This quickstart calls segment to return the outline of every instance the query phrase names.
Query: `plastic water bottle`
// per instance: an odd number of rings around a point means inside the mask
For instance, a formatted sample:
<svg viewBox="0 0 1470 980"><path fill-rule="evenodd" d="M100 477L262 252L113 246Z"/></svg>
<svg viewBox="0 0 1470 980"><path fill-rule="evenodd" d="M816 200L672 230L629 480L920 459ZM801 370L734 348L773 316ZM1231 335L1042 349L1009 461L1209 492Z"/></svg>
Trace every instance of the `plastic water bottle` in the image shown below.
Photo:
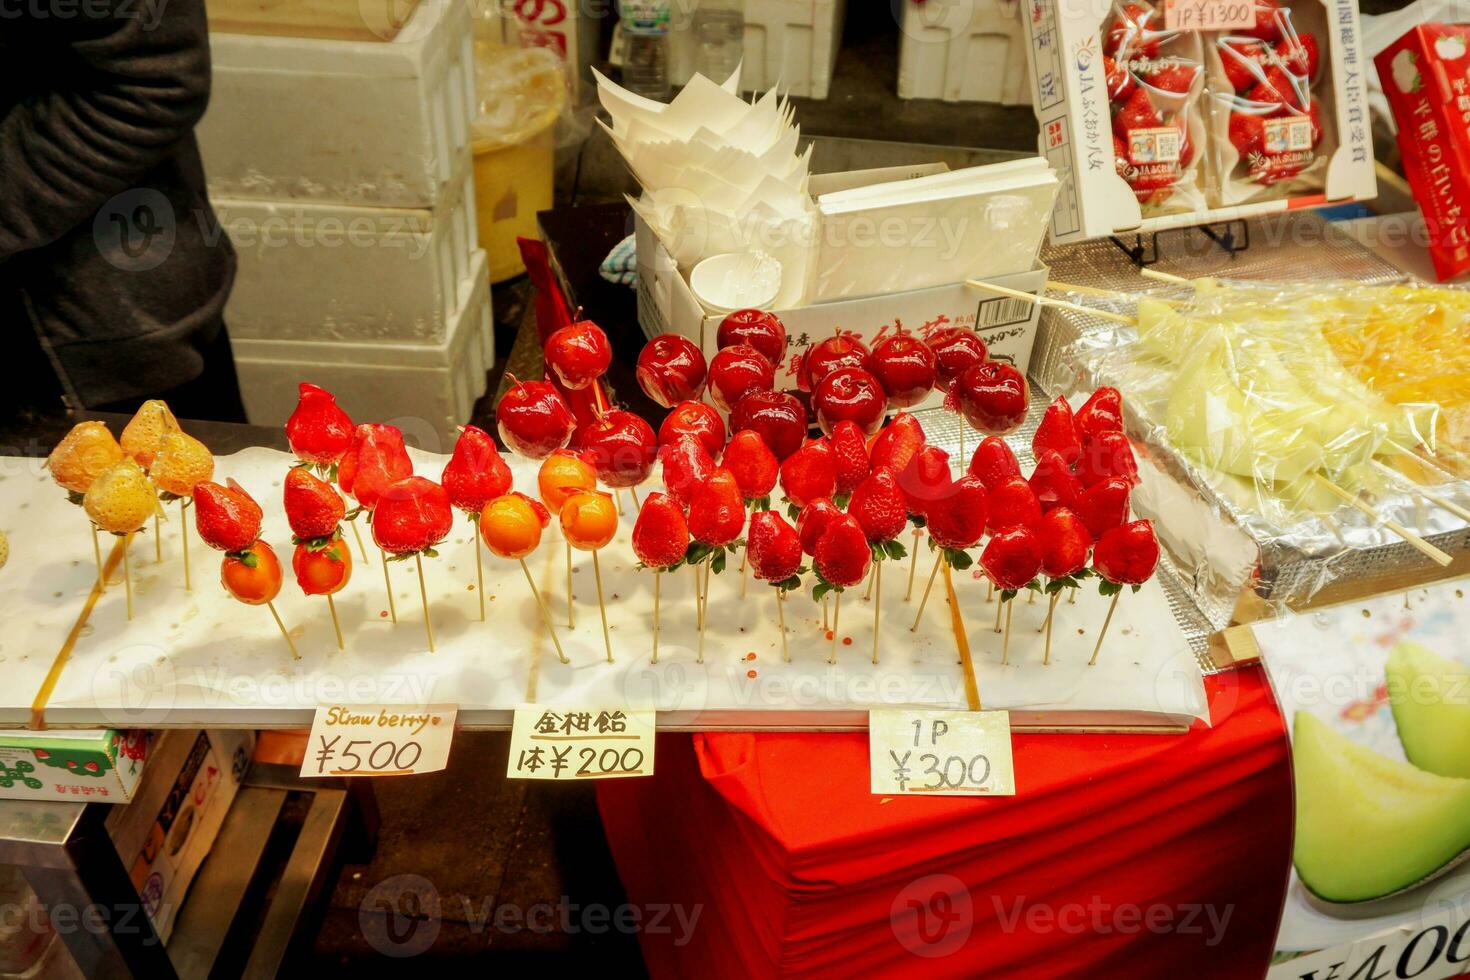
<svg viewBox="0 0 1470 980"><path fill-rule="evenodd" d="M660 101L668 101L670 95L669 42L670 0L619 0L620 24L626 43L622 72L623 86L636 94Z"/></svg>
<svg viewBox="0 0 1470 980"><path fill-rule="evenodd" d="M698 47L697 70L715 83L723 83L734 71L740 63L743 51L744 17L744 0L701 0L693 15L693 26Z"/></svg>

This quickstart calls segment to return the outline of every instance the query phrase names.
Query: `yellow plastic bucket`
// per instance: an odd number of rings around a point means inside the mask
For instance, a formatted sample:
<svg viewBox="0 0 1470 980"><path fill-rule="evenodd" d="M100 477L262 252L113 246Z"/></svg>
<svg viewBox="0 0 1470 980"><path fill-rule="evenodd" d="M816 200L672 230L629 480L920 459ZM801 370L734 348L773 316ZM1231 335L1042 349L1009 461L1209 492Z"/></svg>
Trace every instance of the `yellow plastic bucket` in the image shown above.
<svg viewBox="0 0 1470 980"><path fill-rule="evenodd" d="M483 118L474 128L476 136L471 143L479 241L487 253L490 281L496 283L525 272L516 237L538 237L536 212L552 207L556 124L567 96L561 67L552 53L544 49L518 49L486 43L476 43L477 71L483 83L490 59L503 59L516 66L514 84L487 94L484 84L479 87L482 106L491 98L515 99L525 111L516 115L510 129L501 124L493 137L484 136Z"/></svg>

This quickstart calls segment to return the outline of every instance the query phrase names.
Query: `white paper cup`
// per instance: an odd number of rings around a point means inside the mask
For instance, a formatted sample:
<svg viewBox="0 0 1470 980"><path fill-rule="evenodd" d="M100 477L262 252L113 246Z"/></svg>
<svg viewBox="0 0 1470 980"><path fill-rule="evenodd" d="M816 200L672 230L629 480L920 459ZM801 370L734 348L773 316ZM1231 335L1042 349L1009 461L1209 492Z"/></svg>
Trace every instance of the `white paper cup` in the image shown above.
<svg viewBox="0 0 1470 980"><path fill-rule="evenodd" d="M690 275L690 289L709 314L726 314L741 309L762 309L773 303L780 289L782 278L782 263L765 252L718 254L705 259L695 266Z"/></svg>

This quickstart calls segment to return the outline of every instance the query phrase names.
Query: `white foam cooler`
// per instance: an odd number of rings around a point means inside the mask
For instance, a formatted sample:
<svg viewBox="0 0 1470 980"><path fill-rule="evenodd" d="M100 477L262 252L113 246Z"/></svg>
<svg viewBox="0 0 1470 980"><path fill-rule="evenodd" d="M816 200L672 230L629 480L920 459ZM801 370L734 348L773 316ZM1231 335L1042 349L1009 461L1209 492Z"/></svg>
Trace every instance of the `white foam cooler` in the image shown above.
<svg viewBox="0 0 1470 980"><path fill-rule="evenodd" d="M744 0L742 91L764 91L777 86L791 96L827 99L841 39L847 0ZM670 48L670 75L675 85L684 85L698 69L698 42L692 22L695 5L674 3L671 13Z"/></svg>
<svg viewBox="0 0 1470 980"><path fill-rule="evenodd" d="M460 0L423 0L397 37L391 42L360 42L256 35L211 34L213 82L210 106L197 131L212 195L227 198L262 198L381 207L433 208L469 158L469 126L474 100L470 5Z"/></svg>
<svg viewBox="0 0 1470 980"><path fill-rule="evenodd" d="M463 296L443 342L419 344L289 340L240 338L232 342L247 414L252 423L270 426L282 425L297 403L299 382L307 379L331 390L350 416L396 424L411 443L433 452L449 452L456 437L456 427L469 419L476 400L486 392L487 374L494 361L494 341L486 255L476 249L469 274L457 285Z"/></svg>
<svg viewBox="0 0 1470 980"><path fill-rule="evenodd" d="M1018 0L899 0L903 4L897 94L903 99L941 99L947 102L988 102L1011 106L1031 104L1025 30Z"/></svg>

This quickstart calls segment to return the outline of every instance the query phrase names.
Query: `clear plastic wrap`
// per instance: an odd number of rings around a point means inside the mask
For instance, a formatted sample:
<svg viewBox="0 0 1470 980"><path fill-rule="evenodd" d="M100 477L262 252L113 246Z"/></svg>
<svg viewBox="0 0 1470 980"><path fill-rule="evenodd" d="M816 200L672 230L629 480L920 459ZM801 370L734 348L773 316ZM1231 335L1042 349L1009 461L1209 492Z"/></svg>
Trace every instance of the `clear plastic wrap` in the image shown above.
<svg viewBox="0 0 1470 980"><path fill-rule="evenodd" d="M1163 10L1142 2L1116 0L1102 31L1105 77L1108 90L1117 173L1133 188L1145 217L1204 208L1201 165L1207 132L1200 105L1205 76L1199 33L1163 30Z"/></svg>

